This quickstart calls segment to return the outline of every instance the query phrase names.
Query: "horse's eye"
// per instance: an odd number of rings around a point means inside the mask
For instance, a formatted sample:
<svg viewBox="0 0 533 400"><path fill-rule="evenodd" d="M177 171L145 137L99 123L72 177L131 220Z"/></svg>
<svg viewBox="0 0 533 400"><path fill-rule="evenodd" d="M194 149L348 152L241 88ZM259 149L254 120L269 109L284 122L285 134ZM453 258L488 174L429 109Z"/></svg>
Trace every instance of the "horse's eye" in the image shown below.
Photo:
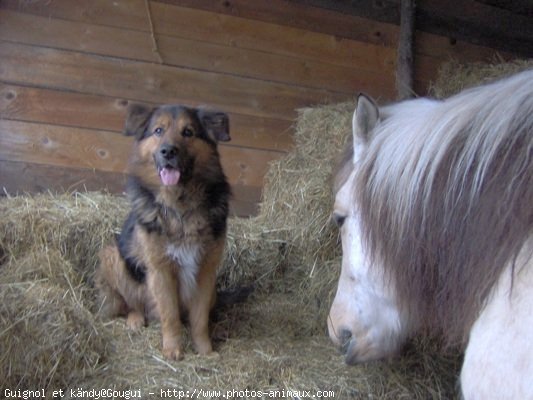
<svg viewBox="0 0 533 400"><path fill-rule="evenodd" d="M193 131L189 128L185 128L182 132L182 135L185 137L192 137L194 135Z"/></svg>
<svg viewBox="0 0 533 400"><path fill-rule="evenodd" d="M336 225L340 228L344 224L346 217L347 216L334 212L332 216L332 218Z"/></svg>
<svg viewBox="0 0 533 400"><path fill-rule="evenodd" d="M158 127L154 130L154 134L157 136L161 136L163 132L163 128L159 127Z"/></svg>

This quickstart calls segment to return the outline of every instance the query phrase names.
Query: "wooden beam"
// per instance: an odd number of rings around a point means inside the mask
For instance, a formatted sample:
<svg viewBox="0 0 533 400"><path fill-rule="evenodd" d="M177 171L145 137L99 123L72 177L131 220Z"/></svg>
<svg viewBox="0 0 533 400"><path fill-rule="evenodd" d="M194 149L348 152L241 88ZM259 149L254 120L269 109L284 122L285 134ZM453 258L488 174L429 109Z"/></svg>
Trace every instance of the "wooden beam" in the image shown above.
<svg viewBox="0 0 533 400"><path fill-rule="evenodd" d="M533 57L533 9L531 0L518 0L517 2L509 0L486 0L482 1L468 0L449 2L438 0L420 0L417 4L417 27L420 31L449 37L452 41L463 40L472 44L491 47L498 50L510 52L527 57ZM349 15L353 15L374 20L398 25L400 21L399 8L400 0L359 0L355 1L337 0L289 0L292 2L319 7ZM497 6L504 3L504 7Z"/></svg>
<svg viewBox="0 0 533 400"><path fill-rule="evenodd" d="M126 110L129 103L128 99L77 93L75 92L5 84L0 82L0 118L25 122L36 122L49 125L57 125L65 127L75 127L116 132L121 133L123 128ZM235 147L245 147L254 149L278 151L285 152L292 144L292 121L259 117L249 115L229 113L231 141L226 144ZM142 102L146 104L157 105L160 103L152 103Z"/></svg>
<svg viewBox="0 0 533 400"><path fill-rule="evenodd" d="M472 0L465 0L458 2L453 2L453 6L446 2L435 0L420 0L417 4L417 29L447 36L453 40L466 40L473 44L489 46L495 49L514 52L525 57L533 57L533 15L526 16L488 5Z"/></svg>
<svg viewBox="0 0 533 400"><path fill-rule="evenodd" d="M300 87L216 73L173 67L151 63L96 56L89 54L33 46L21 45L0 41L0 57L2 64L0 71L0 80L7 83L58 89L96 95L124 98L142 102L167 103L181 103L193 106L204 104L229 112L276 119L293 120L298 108L328 102L340 102L350 98L348 94L323 90Z"/></svg>
<svg viewBox="0 0 533 400"><path fill-rule="evenodd" d="M337 37L347 38L388 47L395 47L397 42L397 26L380 22L372 19L364 18L333 10L317 7L296 1L286 0L236 0L224 1L202 0L151 0L155 2L167 3L178 6L204 10L247 19L261 21L331 35Z"/></svg>
<svg viewBox="0 0 533 400"><path fill-rule="evenodd" d="M374 0L359 0L355 1L337 0L288 0L291 2L299 3L314 7L326 9L349 15L356 15L361 17L398 25L400 20L399 9L399 0L382 0L378 1Z"/></svg>
<svg viewBox="0 0 533 400"><path fill-rule="evenodd" d="M17 161L68 168L78 168L119 173L125 173L131 150L133 139L117 133L88 129L15 121L0 119L0 160ZM230 183L245 186L261 187L270 163L282 157L284 153L278 152L220 145L219 150L221 157L222 165Z"/></svg>
<svg viewBox="0 0 533 400"><path fill-rule="evenodd" d="M0 193L6 192L11 195L21 195L27 193L40 193L49 191L53 192L92 191L96 191L105 190L111 193L120 194L124 192L126 185L126 175L118 172L99 171L92 169L41 164L23 161L0 160Z"/></svg>
<svg viewBox="0 0 533 400"><path fill-rule="evenodd" d="M351 94L359 90L383 94L390 99L394 98L393 68L389 68L390 73L384 74L380 64L370 68L362 68L358 65L352 66L337 65L324 61L302 58L296 52L292 56L269 53L255 49L241 48L165 35L157 35L158 54L164 59L165 65L219 73L317 89L324 89ZM154 52L150 33L121 28L117 28L59 19L50 19L45 17L0 9L0 37L4 40L13 43L26 44L132 60L160 63ZM389 48L388 53L394 54Z"/></svg>
<svg viewBox="0 0 533 400"><path fill-rule="evenodd" d="M413 67L414 63L413 54L415 22L415 5L414 0L401 0L401 13L400 34L398 48L398 58L396 76L396 86L399 100L413 97L414 93L413 86Z"/></svg>
<svg viewBox="0 0 533 400"><path fill-rule="evenodd" d="M514 13L523 15L531 17L533 16L533 2L530 0L477 0L478 2L498 8L513 12Z"/></svg>

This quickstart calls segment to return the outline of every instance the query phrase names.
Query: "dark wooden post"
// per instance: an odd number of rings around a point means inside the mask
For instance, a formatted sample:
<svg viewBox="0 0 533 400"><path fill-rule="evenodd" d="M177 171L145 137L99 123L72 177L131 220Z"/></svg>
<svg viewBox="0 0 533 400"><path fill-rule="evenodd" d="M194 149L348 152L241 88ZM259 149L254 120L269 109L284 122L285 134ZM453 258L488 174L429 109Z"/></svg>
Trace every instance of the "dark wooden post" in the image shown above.
<svg viewBox="0 0 533 400"><path fill-rule="evenodd" d="M414 40L413 42L415 22L415 0L401 0L400 34L399 39L396 78L396 86L399 99L406 99L414 96L413 81L414 59L413 52Z"/></svg>

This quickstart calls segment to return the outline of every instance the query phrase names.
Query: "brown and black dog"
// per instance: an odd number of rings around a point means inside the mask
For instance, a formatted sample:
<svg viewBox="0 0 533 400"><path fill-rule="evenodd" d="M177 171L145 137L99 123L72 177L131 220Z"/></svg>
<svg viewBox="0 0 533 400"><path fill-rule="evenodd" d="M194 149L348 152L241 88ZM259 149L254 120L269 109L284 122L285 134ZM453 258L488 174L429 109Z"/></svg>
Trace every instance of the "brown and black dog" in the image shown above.
<svg viewBox="0 0 533 400"><path fill-rule="evenodd" d="M127 191L132 209L115 244L105 247L100 253L100 265L96 274L96 284L102 297L102 312L109 317L126 314L128 327L138 329L149 320L157 319L161 320L163 354L167 359L181 359L181 317L187 313L194 347L201 355L213 352L208 329L209 313L215 301L215 289L216 271L223 255L230 188L222 169L217 148L217 142L230 140L227 114L177 105L167 105L154 108L140 105L131 105L128 110L125 127L125 135L135 136L134 149L129 163Z"/></svg>

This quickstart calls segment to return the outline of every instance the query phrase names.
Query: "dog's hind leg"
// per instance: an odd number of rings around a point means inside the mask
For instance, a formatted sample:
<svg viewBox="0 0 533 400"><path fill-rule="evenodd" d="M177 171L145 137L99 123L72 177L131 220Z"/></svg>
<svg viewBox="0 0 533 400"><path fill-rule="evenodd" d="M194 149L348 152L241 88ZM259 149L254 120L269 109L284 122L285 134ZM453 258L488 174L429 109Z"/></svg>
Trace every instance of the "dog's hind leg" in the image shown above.
<svg viewBox="0 0 533 400"><path fill-rule="evenodd" d="M136 330L145 325L145 320L146 286L133 280L129 275L123 260L116 245L111 245L103 248L100 252L100 264L95 275L95 284L99 291L100 303L100 309L99 313L105 318L112 318L118 316L127 316L127 324L130 329Z"/></svg>
<svg viewBox="0 0 533 400"><path fill-rule="evenodd" d="M99 254L100 263L96 271L95 278L95 285L98 290L99 298L99 313L105 318L112 318L118 316L125 316L128 312L128 307L126 302L117 289L116 280L115 278L117 269L123 268L123 262L116 246L111 245L103 248Z"/></svg>

